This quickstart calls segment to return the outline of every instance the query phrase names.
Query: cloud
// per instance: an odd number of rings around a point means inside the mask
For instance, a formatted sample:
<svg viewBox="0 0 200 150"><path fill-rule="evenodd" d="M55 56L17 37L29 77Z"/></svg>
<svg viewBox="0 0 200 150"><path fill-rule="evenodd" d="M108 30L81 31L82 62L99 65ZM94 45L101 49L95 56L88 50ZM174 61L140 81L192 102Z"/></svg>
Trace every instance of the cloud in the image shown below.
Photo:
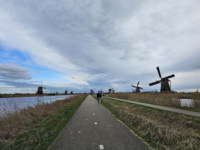
<svg viewBox="0 0 200 150"><path fill-rule="evenodd" d="M38 86L42 86L41 85L36 82L32 81L21 81L9 80L3 79L5 80L0 80L0 82L4 84L1 84L0 92L1 93L35 93L37 90ZM68 91L73 91L74 93L85 92L90 92L88 91L92 88L94 88L87 85L79 83L70 83L66 85L65 83L58 83L56 84L46 83L43 85L44 89L44 93L57 92L57 91L60 93L64 93L65 90L68 89Z"/></svg>
<svg viewBox="0 0 200 150"><path fill-rule="evenodd" d="M158 78L155 67L160 66L163 76L173 74L178 74L184 72L192 72L194 77L200 69L199 65L200 61L198 57L200 53L200 47L199 43L200 39L200 3L198 0L184 1L159 1L155 0L151 1L139 1L135 0L121 1L90 0L84 1L68 1L64 0L54 1L33 1L14 0L10 1L1 1L0 12L0 18L1 22L0 27L0 42L10 48L16 48L25 53L28 52L32 60L39 65L58 71L62 72L66 75L63 78L73 83L90 86L97 87L101 85L106 89L110 84L115 85L121 90L131 89L130 85L139 81L144 85L144 88L149 89L148 83L153 81Z"/></svg>
<svg viewBox="0 0 200 150"><path fill-rule="evenodd" d="M0 64L0 77L4 78L13 79L23 79L28 80L26 79L31 79L31 78L28 74L29 70L25 68L15 65L7 64Z"/></svg>

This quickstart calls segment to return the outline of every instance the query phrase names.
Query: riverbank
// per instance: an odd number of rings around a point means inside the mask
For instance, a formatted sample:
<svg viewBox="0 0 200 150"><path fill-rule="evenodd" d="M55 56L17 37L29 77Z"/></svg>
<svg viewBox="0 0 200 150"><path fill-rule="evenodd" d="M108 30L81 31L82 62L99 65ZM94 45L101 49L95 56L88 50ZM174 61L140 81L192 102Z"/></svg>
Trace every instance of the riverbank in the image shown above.
<svg viewBox="0 0 200 150"><path fill-rule="evenodd" d="M200 137L200 128L199 124L200 122L200 118L192 117L175 113L154 109L133 104L113 100L103 97L102 100L102 105L106 107L111 113L128 126L131 130L137 134L153 147L153 148L158 149L181 149L185 150L190 149L199 149L200 145L199 141Z"/></svg>
<svg viewBox="0 0 200 150"><path fill-rule="evenodd" d="M73 97L63 100L59 100L49 104L41 104L34 107L29 107L19 112L12 114L8 114L8 117L1 118L0 125L0 149L4 150L9 149L47 149L49 145L50 145L70 119L83 101L87 95L83 94L80 94Z"/></svg>

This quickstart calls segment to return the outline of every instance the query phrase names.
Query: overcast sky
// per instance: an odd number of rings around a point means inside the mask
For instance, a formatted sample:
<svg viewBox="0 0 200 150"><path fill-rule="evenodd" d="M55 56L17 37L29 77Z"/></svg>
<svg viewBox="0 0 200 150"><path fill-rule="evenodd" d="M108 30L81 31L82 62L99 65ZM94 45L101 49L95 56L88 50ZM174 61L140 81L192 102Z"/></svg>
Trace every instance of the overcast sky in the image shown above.
<svg viewBox="0 0 200 150"><path fill-rule="evenodd" d="M177 91L194 91L200 87L200 0L167 0L163 1L157 0L128 0L124 1L108 0L34 0L0 0L0 93L21 92L25 93L30 92L36 92L38 85L41 85L41 79L46 88L45 92L53 92L57 91L62 92L67 88L76 92L88 92L91 88L96 92L101 89L107 91L110 86L115 88L116 92L131 92L133 88L130 85L136 85L139 80L141 86L146 91L160 90L160 85L149 86L149 83L159 80L159 78L156 67L159 66L163 77L173 74L175 74L175 78L171 78L172 90Z"/></svg>

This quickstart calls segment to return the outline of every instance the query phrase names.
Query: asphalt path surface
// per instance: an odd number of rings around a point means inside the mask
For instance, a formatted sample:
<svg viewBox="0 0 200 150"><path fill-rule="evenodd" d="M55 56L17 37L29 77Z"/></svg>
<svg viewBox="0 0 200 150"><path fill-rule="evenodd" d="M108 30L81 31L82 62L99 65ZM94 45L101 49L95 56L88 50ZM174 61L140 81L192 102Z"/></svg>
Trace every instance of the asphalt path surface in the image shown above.
<svg viewBox="0 0 200 150"><path fill-rule="evenodd" d="M121 99L117 98L107 97L107 98L120 101L131 103L144 106L158 109L168 111L182 114L187 115L193 116L196 117L200 117L200 113L198 112L189 111L175 108L162 106L150 104L138 102L134 101Z"/></svg>
<svg viewBox="0 0 200 150"><path fill-rule="evenodd" d="M100 149L109 150L146 150L150 149L143 141L134 134L125 126L120 122L106 109L102 105L97 103L97 102L93 97L89 95L84 101L78 109L71 119L52 144L49 148L49 150L102 150Z"/></svg>

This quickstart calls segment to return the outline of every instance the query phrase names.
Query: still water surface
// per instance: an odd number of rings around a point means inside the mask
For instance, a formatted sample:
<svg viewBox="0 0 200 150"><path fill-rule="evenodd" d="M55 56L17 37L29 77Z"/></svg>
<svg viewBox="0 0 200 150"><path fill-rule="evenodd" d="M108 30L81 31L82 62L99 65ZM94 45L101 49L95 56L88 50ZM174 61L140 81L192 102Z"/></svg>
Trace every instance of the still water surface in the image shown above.
<svg viewBox="0 0 200 150"><path fill-rule="evenodd" d="M0 116L5 114L5 111L15 112L13 111L18 110L25 108L29 106L35 106L36 104L49 103L53 102L57 100L62 100L68 98L72 96L75 96L73 95L61 95L59 96L43 96L27 97L21 97L5 98L0 98Z"/></svg>
<svg viewBox="0 0 200 150"><path fill-rule="evenodd" d="M180 99L181 103L181 106L184 107L184 106L187 107L193 107L193 100L191 99Z"/></svg>

